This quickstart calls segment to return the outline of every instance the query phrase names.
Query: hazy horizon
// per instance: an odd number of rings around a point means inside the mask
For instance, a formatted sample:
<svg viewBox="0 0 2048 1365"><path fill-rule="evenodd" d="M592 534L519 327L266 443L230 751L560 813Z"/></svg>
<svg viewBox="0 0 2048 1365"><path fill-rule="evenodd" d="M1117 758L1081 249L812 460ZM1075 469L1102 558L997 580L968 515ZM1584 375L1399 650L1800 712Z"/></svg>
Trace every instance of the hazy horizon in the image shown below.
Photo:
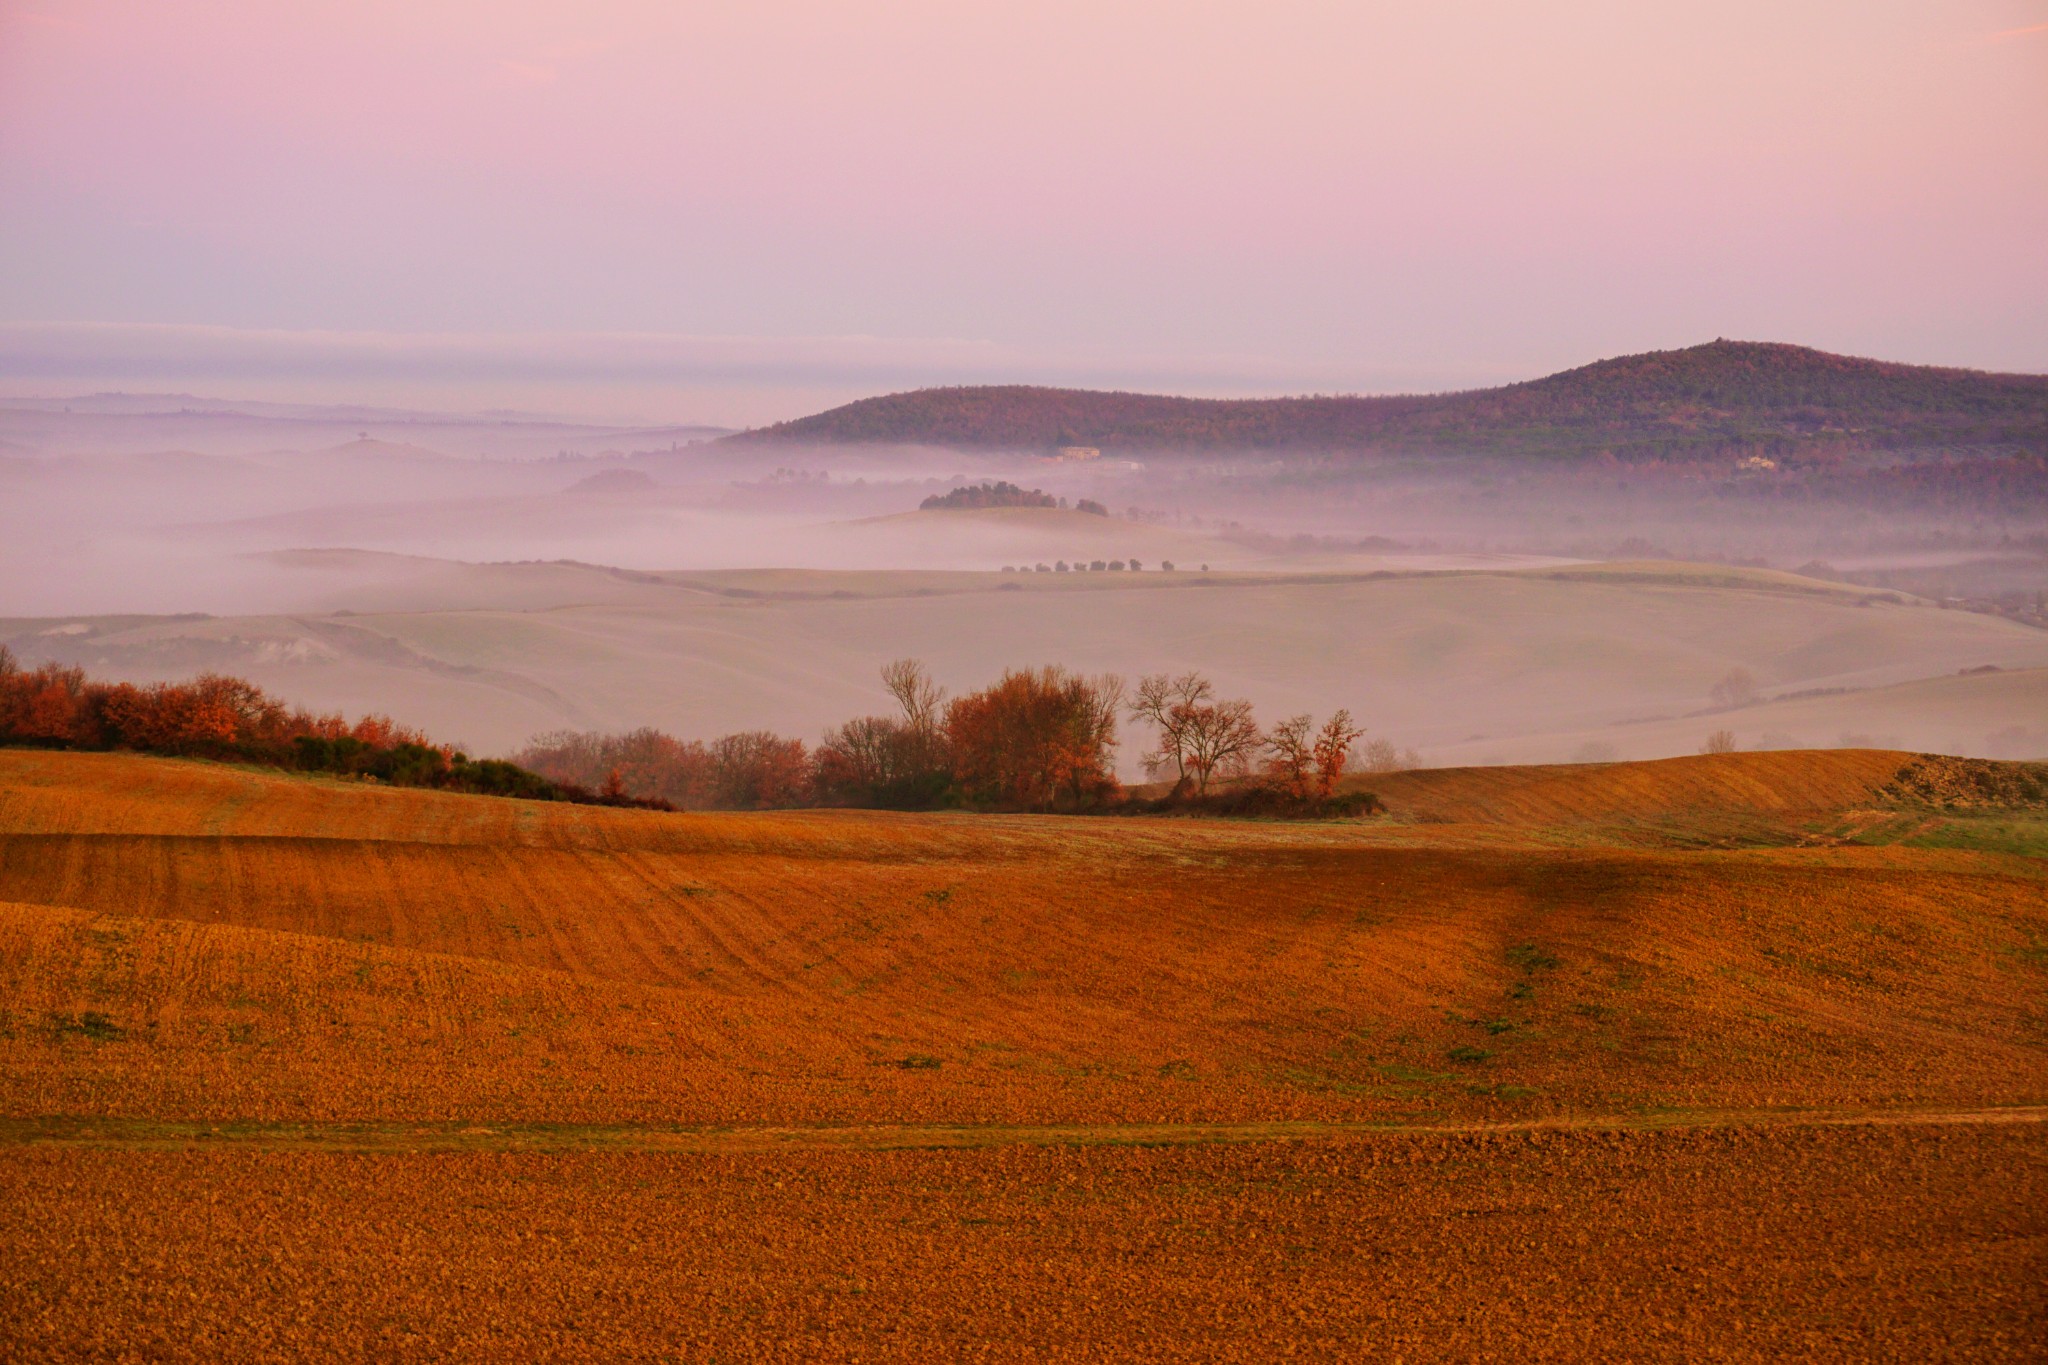
<svg viewBox="0 0 2048 1365"><path fill-rule="evenodd" d="M1462 389L1541 375L1599 358L1740 336L1915 363L2048 371L2048 263L2036 241L2048 208L2048 9L2032 0L1870 4L1482 7L1111 5L673 10L644 4L265 7L225 0L162 11L77 0L0 7L0 394L221 389L230 397L473 410L508 408L668 422L758 425L886 389L993 380L1235 394Z"/></svg>

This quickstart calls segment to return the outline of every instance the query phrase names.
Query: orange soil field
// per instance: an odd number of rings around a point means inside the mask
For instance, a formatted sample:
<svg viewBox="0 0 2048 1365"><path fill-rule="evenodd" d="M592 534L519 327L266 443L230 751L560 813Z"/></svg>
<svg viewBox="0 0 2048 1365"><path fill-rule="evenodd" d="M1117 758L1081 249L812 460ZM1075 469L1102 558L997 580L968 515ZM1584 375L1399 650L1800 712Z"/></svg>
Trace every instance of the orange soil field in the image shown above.
<svg viewBox="0 0 2048 1365"><path fill-rule="evenodd" d="M1982 1358L2040 1350L2043 1124L1821 1129L1801 1117L2023 1108L2048 1102L2048 863L2023 851L1901 844L1935 817L1882 805L1906 754L1743 754L1591 768L1444 771L1383 779L1391 819L1321 824L821 812L682 816L442 795L126 756L0 752L0 1192L17 1224L0 1312L24 1328L14 1354L304 1355L320 1329L337 1355L455 1354L515 1343L560 1358L1006 1356L1311 1356L1360 1346L1409 1358L1609 1353ZM1683 1132L1371 1133L1370 1125L1572 1124L1615 1116ZM1446 1171L1465 1171L1502 1213L1457 1214ZM264 1310L239 1315L228 1287L253 1276ZM1087 1198L1047 1203L1058 1169L1084 1182ZM189 1345L138 1345L144 1317ZM218 1262L176 1248L218 1234ZM1802 1243L1802 1216L1840 1235Z"/></svg>
<svg viewBox="0 0 2048 1365"><path fill-rule="evenodd" d="M2038 1360L2048 1301L2040 1254L2048 1224L2048 1163L2037 1126L1474 1136L1235 1146L707 1156L474 1154L394 1156L37 1151L0 1160L0 1202L17 1211L0 1253L13 1360L1069 1360Z"/></svg>

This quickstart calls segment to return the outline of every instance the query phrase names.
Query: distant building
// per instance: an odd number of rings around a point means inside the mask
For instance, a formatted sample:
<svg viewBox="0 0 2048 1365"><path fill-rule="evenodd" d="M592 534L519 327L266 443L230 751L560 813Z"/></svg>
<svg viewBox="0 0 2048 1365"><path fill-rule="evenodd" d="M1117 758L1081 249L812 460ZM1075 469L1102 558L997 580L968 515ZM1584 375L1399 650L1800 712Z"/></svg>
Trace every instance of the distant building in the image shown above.
<svg viewBox="0 0 2048 1365"><path fill-rule="evenodd" d="M1101 458L1101 450L1095 447L1081 446L1062 446L1057 449L1055 458L1061 461L1090 461Z"/></svg>

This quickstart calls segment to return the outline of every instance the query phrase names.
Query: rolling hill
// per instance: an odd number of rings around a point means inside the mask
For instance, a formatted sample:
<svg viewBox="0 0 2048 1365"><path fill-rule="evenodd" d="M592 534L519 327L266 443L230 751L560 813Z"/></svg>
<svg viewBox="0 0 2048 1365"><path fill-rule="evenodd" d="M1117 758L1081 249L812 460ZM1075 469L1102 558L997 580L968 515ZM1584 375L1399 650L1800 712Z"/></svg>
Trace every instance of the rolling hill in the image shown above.
<svg viewBox="0 0 2048 1365"><path fill-rule="evenodd" d="M1982 373L1839 356L1792 345L1719 340L1685 349L1621 357L1498 389L1423 396L1209 399L1019 386L937 388L882 396L725 438L734 443L933 445L966 450L1049 451L1058 445L1086 444L1112 452L1476 453L1555 458L1611 454L1623 460L1929 448L2048 454L2048 376Z"/></svg>
<svg viewBox="0 0 2048 1365"><path fill-rule="evenodd" d="M1693 752L1713 729L1732 728L1744 748L1857 743L2017 758L2048 755L2041 717L2048 684L2048 633L2015 622L1765 570L1671 563L1449 569L1459 561L1364 561L1318 573L1190 572L1177 532L1069 512L905 513L897 522L820 528L819 539L913 536L935 556L972 545L991 557L1145 557L1144 573L810 572L633 573L584 564L465 564L338 551L285 557L303 610L254 616L0 619L0 639L25 661L74 661L101 677L169 681L209 668L248 677L280 696L324 710L383 711L482 753L509 753L541 730L658 727L686 736L765 728L811 740L830 724L890 708L876 670L893 657L919 656L951 690L983 686L1005 669L1051 662L1130 676L1201 669L1228 695L1252 698L1264 720L1346 706L1378 737L1421 749L1432 763L1557 762L1596 742L1629 759ZM1737 666L1755 675L1763 697L1748 708L1710 712L1712 684ZM1156 572L1154 556L1176 558L1182 571Z"/></svg>
<svg viewBox="0 0 2048 1365"><path fill-rule="evenodd" d="M1910 756L1860 753L1720 757L1547 774L1539 801L1524 774L1417 775L1438 790L1389 795L1435 809L1434 821L1320 825L828 813L684 816L465 798L134 757L0 752L0 1060L0 1113L306 1120L724 1124L1339 1122L1416 1112L1601 1112L1641 1104L1711 1107L2017 1102L2042 1098L2026 954L2048 915L2040 878L1999 858L1835 841L1824 857L1772 844L1873 804ZM1710 808L1766 818L1778 832L1739 856L1617 843L1601 825L1696 788Z"/></svg>
<svg viewBox="0 0 2048 1365"><path fill-rule="evenodd" d="M10 1359L1194 1359L1364 1358L1487 1359L1512 1337L1530 1358L2029 1359L2040 1321L2046 823L2038 810L1944 812L1888 796L1910 754L1721 755L1662 764L1410 775L1388 820L1312 824L818 812L706 816L531 805L134 756L0 751L0 1342Z"/></svg>

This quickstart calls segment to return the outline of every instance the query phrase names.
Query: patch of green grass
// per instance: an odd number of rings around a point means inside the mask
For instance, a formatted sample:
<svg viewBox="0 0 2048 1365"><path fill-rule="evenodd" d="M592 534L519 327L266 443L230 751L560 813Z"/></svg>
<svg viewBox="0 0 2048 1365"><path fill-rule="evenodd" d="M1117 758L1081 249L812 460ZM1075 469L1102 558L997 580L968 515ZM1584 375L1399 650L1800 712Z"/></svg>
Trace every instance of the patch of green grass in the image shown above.
<svg viewBox="0 0 2048 1365"><path fill-rule="evenodd" d="M67 1013L54 1013L49 1016L50 1029L57 1037L78 1036L97 1042L118 1041L126 1037L127 1030L102 1012L90 1010L74 1015Z"/></svg>
<svg viewBox="0 0 2048 1365"><path fill-rule="evenodd" d="M1554 969L1559 966L1559 959L1535 943L1531 942L1512 946L1505 951L1509 962L1528 973L1544 970Z"/></svg>
<svg viewBox="0 0 2048 1365"><path fill-rule="evenodd" d="M1494 1054L1490 1050L1469 1045L1461 1044L1450 1048L1446 1054L1452 1062L1467 1063L1483 1062L1492 1058Z"/></svg>
<svg viewBox="0 0 2048 1365"><path fill-rule="evenodd" d="M1899 841L1907 847L2001 853L2033 857L2048 857L2048 815L2029 813L1999 812L1979 815L1949 814Z"/></svg>

